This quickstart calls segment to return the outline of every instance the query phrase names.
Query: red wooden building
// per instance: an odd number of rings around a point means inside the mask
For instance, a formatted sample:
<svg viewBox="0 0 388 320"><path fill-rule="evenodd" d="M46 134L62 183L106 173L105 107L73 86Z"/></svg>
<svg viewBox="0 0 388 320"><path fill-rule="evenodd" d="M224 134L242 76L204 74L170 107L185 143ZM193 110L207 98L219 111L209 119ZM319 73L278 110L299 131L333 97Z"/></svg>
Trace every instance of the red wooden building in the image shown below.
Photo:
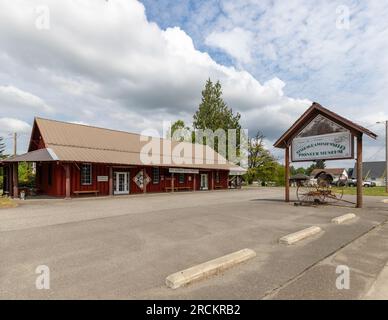
<svg viewBox="0 0 388 320"><path fill-rule="evenodd" d="M38 194L67 198L82 194L112 195L189 190L193 191L223 189L227 189L230 171L235 174L246 172L242 168L227 162L223 157L207 146L184 142L180 143L164 139L153 138L152 159L149 147L151 138L131 133L51 120L36 118L34 122L29 146L28 153L7 159L2 162L4 178L4 191L14 197L19 196L18 179L18 162L34 162L36 169L36 190ZM177 155L173 152L177 146L183 150Z"/></svg>

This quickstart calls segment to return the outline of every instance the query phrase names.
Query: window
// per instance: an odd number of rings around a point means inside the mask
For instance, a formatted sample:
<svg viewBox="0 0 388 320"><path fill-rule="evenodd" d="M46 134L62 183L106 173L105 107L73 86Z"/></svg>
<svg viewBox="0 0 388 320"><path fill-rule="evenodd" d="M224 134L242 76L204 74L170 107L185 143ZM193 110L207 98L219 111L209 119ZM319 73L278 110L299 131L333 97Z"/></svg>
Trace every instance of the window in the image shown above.
<svg viewBox="0 0 388 320"><path fill-rule="evenodd" d="M182 184L185 182L185 174L184 173L180 173L179 176L179 183Z"/></svg>
<svg viewBox="0 0 388 320"><path fill-rule="evenodd" d="M220 181L219 171L216 171L216 182L217 184L221 182Z"/></svg>
<svg viewBox="0 0 388 320"><path fill-rule="evenodd" d="M153 184L158 184L160 180L160 172L158 167L154 167L152 172L153 178L152 176L153 180Z"/></svg>
<svg viewBox="0 0 388 320"><path fill-rule="evenodd" d="M91 185L92 183L92 165L90 164L82 164L81 169L81 185Z"/></svg>

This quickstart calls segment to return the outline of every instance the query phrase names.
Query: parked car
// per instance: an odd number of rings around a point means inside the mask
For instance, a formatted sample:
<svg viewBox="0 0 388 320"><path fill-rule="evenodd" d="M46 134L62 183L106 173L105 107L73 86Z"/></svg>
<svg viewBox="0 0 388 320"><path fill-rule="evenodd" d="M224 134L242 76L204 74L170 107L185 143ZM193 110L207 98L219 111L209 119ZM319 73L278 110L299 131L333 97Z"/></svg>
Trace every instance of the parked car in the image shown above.
<svg viewBox="0 0 388 320"><path fill-rule="evenodd" d="M376 183L371 181L363 181L363 186L366 187L376 187Z"/></svg>
<svg viewBox="0 0 388 320"><path fill-rule="evenodd" d="M347 181L347 186L351 187L355 187L357 184L357 179L349 178Z"/></svg>
<svg viewBox="0 0 388 320"><path fill-rule="evenodd" d="M358 186L357 185L357 179L354 179L352 178L347 180L347 186L352 187ZM363 181L362 185L364 186L362 187L375 187L376 185L376 183L371 181L365 180L367 181Z"/></svg>

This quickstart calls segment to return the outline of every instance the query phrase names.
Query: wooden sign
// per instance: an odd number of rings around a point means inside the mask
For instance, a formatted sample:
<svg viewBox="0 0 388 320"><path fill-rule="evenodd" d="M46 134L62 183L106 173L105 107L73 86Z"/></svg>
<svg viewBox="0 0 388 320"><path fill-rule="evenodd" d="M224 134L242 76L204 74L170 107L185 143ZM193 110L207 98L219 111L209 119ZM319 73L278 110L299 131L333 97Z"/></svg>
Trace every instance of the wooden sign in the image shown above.
<svg viewBox="0 0 388 320"><path fill-rule="evenodd" d="M292 162L298 162L320 160L347 159L353 159L353 146L351 133L346 131L336 133L305 137L296 138L292 140L291 148Z"/></svg>

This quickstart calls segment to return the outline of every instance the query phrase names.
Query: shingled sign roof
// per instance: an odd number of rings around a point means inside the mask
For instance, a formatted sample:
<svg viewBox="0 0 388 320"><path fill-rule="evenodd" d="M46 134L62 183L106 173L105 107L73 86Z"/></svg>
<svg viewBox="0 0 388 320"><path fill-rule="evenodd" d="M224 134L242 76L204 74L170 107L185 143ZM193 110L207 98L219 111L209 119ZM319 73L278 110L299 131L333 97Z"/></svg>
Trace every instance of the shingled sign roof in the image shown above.
<svg viewBox="0 0 388 320"><path fill-rule="evenodd" d="M351 131L353 135L357 136L361 134L365 134L369 136L374 139L376 139L377 135L369 130L339 115L325 108L318 103L314 102L310 108L305 111L302 115L281 137L275 142L274 147L281 148L285 148L289 145L291 141L306 125L318 115L321 114L330 120L338 124Z"/></svg>

